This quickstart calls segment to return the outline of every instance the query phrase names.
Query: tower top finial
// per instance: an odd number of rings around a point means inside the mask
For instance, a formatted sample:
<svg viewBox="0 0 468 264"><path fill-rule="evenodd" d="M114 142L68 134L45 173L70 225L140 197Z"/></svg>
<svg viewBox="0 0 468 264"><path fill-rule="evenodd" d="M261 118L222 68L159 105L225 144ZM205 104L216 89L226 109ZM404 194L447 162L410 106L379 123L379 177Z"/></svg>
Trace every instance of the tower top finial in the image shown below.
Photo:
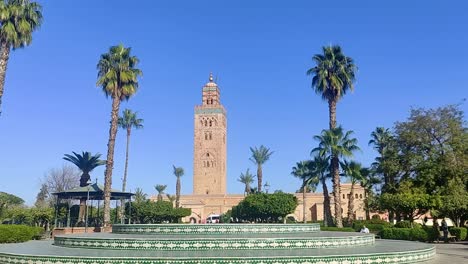
<svg viewBox="0 0 468 264"><path fill-rule="evenodd" d="M212 72L210 72L209 81L212 82L213 82L213 76Z"/></svg>

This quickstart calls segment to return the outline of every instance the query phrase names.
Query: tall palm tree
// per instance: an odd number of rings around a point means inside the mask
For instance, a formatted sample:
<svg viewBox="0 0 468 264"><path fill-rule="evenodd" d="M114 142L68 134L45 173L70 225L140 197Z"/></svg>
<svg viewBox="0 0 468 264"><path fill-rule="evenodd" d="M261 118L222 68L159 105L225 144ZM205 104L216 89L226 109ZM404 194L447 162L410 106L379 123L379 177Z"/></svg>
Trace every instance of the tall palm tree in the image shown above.
<svg viewBox="0 0 468 264"><path fill-rule="evenodd" d="M138 88L138 77L142 75L141 69L135 68L139 61L137 57L131 55L131 49L120 45L110 47L109 52L102 54L97 66L98 74L97 86L101 87L106 96L112 98L112 102L111 119L109 133L108 148L105 175L104 198L104 226L107 227L110 223L110 197L112 182L112 171L114 163L114 154L115 142L118 125L118 114L121 100L128 100L131 96L135 94Z"/></svg>
<svg viewBox="0 0 468 264"><path fill-rule="evenodd" d="M386 168L387 154L391 145L393 141L393 136L388 128L381 127L377 127L371 134L371 139L368 144L373 145L375 150L378 152L380 157L377 157L375 162L373 164L376 172L382 176L383 180L383 186L382 191L385 192L390 189L394 182L393 178L389 174Z"/></svg>
<svg viewBox="0 0 468 264"><path fill-rule="evenodd" d="M124 171L124 176L122 182L122 192L125 192L126 188L127 178L129 154L129 147L131 132L132 128L138 129L143 128L143 119L137 118L137 112L133 112L129 109L125 109L122 114L118 119L118 126L123 129L125 129L127 133L126 154L125 164ZM121 222L123 225L124 217L124 212L125 208L123 199L121 199L120 216Z"/></svg>
<svg viewBox="0 0 468 264"><path fill-rule="evenodd" d="M167 185L162 185L159 184L155 185L155 188L158 193L157 200L158 201L162 201L163 199L164 192L167 187Z"/></svg>
<svg viewBox="0 0 468 264"><path fill-rule="evenodd" d="M123 129L125 129L127 133L126 156L124 172L124 175L122 185L122 191L125 192L126 188L127 173L128 169L129 151L129 145L131 133L132 128L139 129L143 128L143 119L138 118L137 114L139 114L137 112L133 112L129 109L125 109L122 113L122 114L123 115L118 118L118 126Z"/></svg>
<svg viewBox="0 0 468 264"><path fill-rule="evenodd" d="M303 222L305 223L307 222L306 215L307 208L306 203L306 193L308 188L315 188L318 183L318 177L315 175L313 173L314 168L312 168L313 163L312 165L311 161L307 160L308 161L301 161L296 163L296 166L293 167L292 170L291 174L296 177L302 180L302 186L301 186L303 198Z"/></svg>
<svg viewBox="0 0 468 264"><path fill-rule="evenodd" d="M32 2L29 0L4 0L0 2L0 111L1 109L2 98L4 91L4 87L8 61L9 61L10 51L30 45L32 41L32 33L39 28L42 22L42 6L36 2Z"/></svg>
<svg viewBox="0 0 468 264"><path fill-rule="evenodd" d="M362 168L361 171L362 178L361 185L364 188L365 194L364 204L365 208L366 220L370 220L370 216L369 199L371 198L372 190L376 184L380 184L381 180L377 177L375 175L370 168Z"/></svg>
<svg viewBox="0 0 468 264"><path fill-rule="evenodd" d="M97 167L105 164L105 160L100 160L101 154L97 153L98 154L93 155L89 152L83 152L80 154L72 151L73 155L68 154L64 154L63 159L68 161L72 163L78 167L82 172L80 179L80 187L84 187L87 186L90 179L90 172L92 171ZM84 221L84 217L86 205L86 199L80 199L79 217L79 221Z"/></svg>
<svg viewBox="0 0 468 264"><path fill-rule="evenodd" d="M331 163L330 170L332 176L334 201L335 205L335 218L337 227L343 227L342 218L341 198L340 187L340 183L339 162L341 158L352 157L354 151L359 150L356 138L351 138L353 131L344 132L340 125L336 128L322 131L321 135L314 136L314 139L319 142L319 146L313 149L311 153L317 153L321 156L325 156L330 159Z"/></svg>
<svg viewBox="0 0 468 264"><path fill-rule="evenodd" d="M329 170L330 165L329 162L329 158L324 156L316 155L311 162L311 167L313 168L312 173L318 176L323 189L324 201L323 211L324 219L324 226L333 226L333 220L331 210L331 206L330 195L326 181L330 177Z"/></svg>
<svg viewBox="0 0 468 264"><path fill-rule="evenodd" d="M176 208L179 208L180 206L180 202L181 184L180 179L184 174L184 169L181 167L177 167L173 165L173 173L176 177L177 178L176 185Z"/></svg>
<svg viewBox="0 0 468 264"><path fill-rule="evenodd" d="M257 191L260 192L262 191L262 181L263 179L262 166L265 162L269 160L270 156L275 152L270 151L270 149L262 145L258 148L256 147L254 148L250 147L250 148L252 155L250 159L256 166L257 164L257 178L258 182Z"/></svg>
<svg viewBox="0 0 468 264"><path fill-rule="evenodd" d="M363 168L361 164L355 161L351 161L345 160L345 161L341 163L342 169L343 167L344 176L348 176L350 181L351 185L348 202L348 210L347 214L348 222L351 223L354 221L354 193L355 185L363 181L363 177L361 173Z"/></svg>
<svg viewBox="0 0 468 264"><path fill-rule="evenodd" d="M344 55L340 46L336 45L332 46L324 46L322 49L324 54L316 54L312 58L316 65L315 67L311 68L307 71L307 75L313 76L312 81L312 86L317 94L321 95L323 100L327 100L329 107L329 128L332 129L336 127L336 106L338 101L345 95L348 90L352 91L354 87L353 83L355 79L355 73L357 68L352 58L348 57Z"/></svg>
<svg viewBox="0 0 468 264"><path fill-rule="evenodd" d="M244 191L244 195L246 194L250 194L251 192L251 188L250 183L251 185L254 181L255 176L250 173L249 169L247 169L245 173L241 173L240 177L239 177L238 181L244 184L245 186Z"/></svg>

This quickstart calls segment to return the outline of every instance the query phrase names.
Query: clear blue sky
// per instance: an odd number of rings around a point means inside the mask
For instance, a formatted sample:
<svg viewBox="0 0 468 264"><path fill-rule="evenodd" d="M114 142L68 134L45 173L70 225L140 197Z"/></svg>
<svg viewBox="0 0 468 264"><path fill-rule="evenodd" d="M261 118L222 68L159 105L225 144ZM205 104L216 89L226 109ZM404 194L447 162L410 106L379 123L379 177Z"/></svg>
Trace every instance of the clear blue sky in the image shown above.
<svg viewBox="0 0 468 264"><path fill-rule="evenodd" d="M355 92L349 94L338 104L337 119L345 128L354 130L362 149L355 158L369 165L377 154L367 145L371 131L377 126L392 127L395 121L405 121L411 106L434 107L459 102L468 95L468 5L463 1L359 1L205 1L43 1L44 25L35 33L32 46L12 53L8 69L0 127L0 190L15 194L33 204L40 185L40 179L51 168L61 167L63 154L82 150L106 154L111 103L96 85L96 64L100 55L108 50L109 46L121 43L132 47L133 54L139 57L144 74L137 95L120 107L137 110L145 121L145 128L132 134L129 171L129 188L142 187L147 194L154 194L154 184L167 184L169 193L175 193L175 178L172 174L172 164L184 167L186 173L182 181L182 193L192 193L193 107L201 102L201 89L211 71L218 76L223 102L228 112L228 192L242 193L242 185L235 179L247 168L256 169L249 159L249 146L266 145L276 152L264 167L264 179L270 183L273 190L295 191L301 182L289 175L295 162L308 158L310 150L316 145L312 137L328 126L328 106L310 87L311 79L305 73L312 65L311 56L320 52L323 45L340 44L346 55L353 57L359 67ZM125 154L125 133L118 134L113 175L115 188L120 188ZM103 181L103 167L92 172L92 177ZM461 108L467 110L467 102Z"/></svg>

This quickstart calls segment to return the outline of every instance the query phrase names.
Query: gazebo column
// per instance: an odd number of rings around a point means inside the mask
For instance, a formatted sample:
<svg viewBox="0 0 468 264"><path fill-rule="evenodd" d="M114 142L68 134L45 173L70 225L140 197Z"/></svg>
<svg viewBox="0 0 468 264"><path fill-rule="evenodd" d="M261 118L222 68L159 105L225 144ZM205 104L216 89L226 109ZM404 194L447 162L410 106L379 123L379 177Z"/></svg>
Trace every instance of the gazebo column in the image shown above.
<svg viewBox="0 0 468 264"><path fill-rule="evenodd" d="M132 212L131 208L132 210L131 205L131 195L129 198L129 213L128 220L129 218L128 224L131 224L131 218Z"/></svg>
<svg viewBox="0 0 468 264"><path fill-rule="evenodd" d="M58 211L59 203L58 205L59 199L57 194L56 198L55 211L55 215L54 228L57 228L58 220Z"/></svg>
<svg viewBox="0 0 468 264"><path fill-rule="evenodd" d="M68 199L67 206L68 204L67 213L67 221L66 226L69 227L70 227L70 220L71 212L70 214L71 209L70 204L70 199Z"/></svg>

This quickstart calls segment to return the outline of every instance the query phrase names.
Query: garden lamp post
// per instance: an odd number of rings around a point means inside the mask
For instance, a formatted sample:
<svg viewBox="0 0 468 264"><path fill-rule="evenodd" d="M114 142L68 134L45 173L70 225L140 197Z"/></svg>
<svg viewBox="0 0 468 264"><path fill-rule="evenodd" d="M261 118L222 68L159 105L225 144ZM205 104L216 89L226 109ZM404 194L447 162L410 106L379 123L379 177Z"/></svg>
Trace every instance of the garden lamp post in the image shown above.
<svg viewBox="0 0 468 264"><path fill-rule="evenodd" d="M88 223L88 211L89 213L88 204L90 188L91 183L92 183L90 179L87 182L87 194L86 207L86 211L85 228L85 233L87 233Z"/></svg>

